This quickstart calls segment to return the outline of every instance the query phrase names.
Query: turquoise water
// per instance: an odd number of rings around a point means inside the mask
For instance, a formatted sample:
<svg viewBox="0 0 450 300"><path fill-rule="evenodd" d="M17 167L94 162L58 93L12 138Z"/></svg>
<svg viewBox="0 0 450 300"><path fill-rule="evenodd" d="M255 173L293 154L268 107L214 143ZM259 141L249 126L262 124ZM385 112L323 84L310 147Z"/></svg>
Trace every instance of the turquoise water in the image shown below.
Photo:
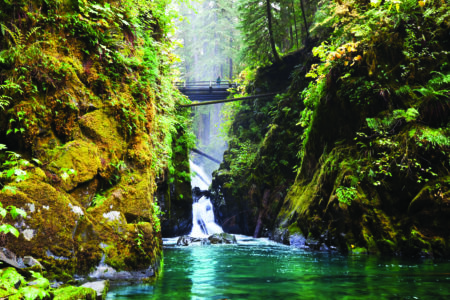
<svg viewBox="0 0 450 300"><path fill-rule="evenodd" d="M173 245L175 240L165 240L166 244L164 251L164 269L159 279L154 284L116 287L111 289L107 299L319 299L450 299L450 261L414 260L368 256L343 256L336 253L325 253L309 252L274 243L264 239L255 240L250 238L240 237L238 245L220 245L177 247Z"/></svg>

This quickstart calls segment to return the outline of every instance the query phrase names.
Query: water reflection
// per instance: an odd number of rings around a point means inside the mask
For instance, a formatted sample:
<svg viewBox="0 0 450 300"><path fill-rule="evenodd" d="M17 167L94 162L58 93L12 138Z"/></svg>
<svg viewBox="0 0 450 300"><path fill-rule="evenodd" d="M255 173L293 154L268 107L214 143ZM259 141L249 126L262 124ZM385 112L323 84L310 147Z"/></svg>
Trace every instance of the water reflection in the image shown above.
<svg viewBox="0 0 450 300"><path fill-rule="evenodd" d="M240 245L179 247L171 246L165 249L165 264L161 278L152 285L116 289L108 295L108 299L281 299L442 299L450 297L450 265L448 261L436 263L432 261L418 261L370 256L344 256L334 253L313 253L271 243L266 240L254 240L248 237L247 240L240 239Z"/></svg>

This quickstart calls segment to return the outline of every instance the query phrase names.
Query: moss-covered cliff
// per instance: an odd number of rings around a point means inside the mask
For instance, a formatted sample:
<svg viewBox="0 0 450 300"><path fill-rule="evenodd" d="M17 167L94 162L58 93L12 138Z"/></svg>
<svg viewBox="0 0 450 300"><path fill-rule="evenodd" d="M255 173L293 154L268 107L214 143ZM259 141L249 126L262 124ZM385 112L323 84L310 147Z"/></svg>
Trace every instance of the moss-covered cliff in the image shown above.
<svg viewBox="0 0 450 300"><path fill-rule="evenodd" d="M268 89L284 92L267 104L257 103L240 106L231 129L231 143L220 170L215 175L216 206L221 207L225 224L235 224L234 230L257 235L266 234L286 243L296 243L312 249L338 249L345 253L350 251L410 255L450 256L450 236L448 232L450 189L450 151L449 53L450 17L448 4L444 1L399 1L399 7L390 5L389 1L329 1L322 3L316 15L315 48L308 55L308 47L293 61L285 57L287 90L278 82L280 66L260 69L253 83L254 90L258 92ZM293 73L287 66L295 66Z"/></svg>
<svg viewBox="0 0 450 300"><path fill-rule="evenodd" d="M1 243L19 256L30 255L39 259L47 269L53 270L58 275L86 274L93 270L104 256L104 262L118 270L157 269L161 255L161 228L158 216L159 209L154 198L156 182L165 180L172 169L172 137L184 133L185 119L176 116L175 104L186 100L172 87L169 67L171 62L169 33L171 16L165 1L37 1L1 1L0 22L1 30L0 51L0 140L8 149L1 152L2 173L0 199L4 206L13 205L24 209L28 215L14 224L22 233L18 239L11 236L2 236Z"/></svg>

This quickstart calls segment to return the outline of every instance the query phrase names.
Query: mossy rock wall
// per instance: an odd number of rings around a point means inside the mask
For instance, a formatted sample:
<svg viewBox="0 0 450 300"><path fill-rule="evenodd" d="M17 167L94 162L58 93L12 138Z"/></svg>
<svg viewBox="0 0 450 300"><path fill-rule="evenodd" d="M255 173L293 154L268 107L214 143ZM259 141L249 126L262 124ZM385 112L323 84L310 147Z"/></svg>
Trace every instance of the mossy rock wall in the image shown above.
<svg viewBox="0 0 450 300"><path fill-rule="evenodd" d="M450 235L447 229L449 216L448 202L449 198L450 105L448 99L450 71L448 63L450 22L447 2L435 2L425 8L434 16L430 18L420 5L412 2L402 3L395 14L386 5L375 8L364 1L355 1L342 5L341 1L331 1L328 9L339 17L339 22L330 21L323 29L318 23L318 35L298 54L288 55L280 62L266 68L261 68L247 88L250 92L278 91L279 95L271 100L242 104L235 115L230 131L229 150L225 151L224 160L213 181L214 204L223 215L224 228L248 234L265 235L288 244L299 235L309 248L317 250L337 249L345 253L379 253L392 255L450 257ZM317 58L310 51L315 42ZM362 28L368 29L362 35L358 30ZM373 15L384 15L382 21ZM423 42L418 42L417 36L422 36ZM373 21L376 26L365 26Z"/></svg>
<svg viewBox="0 0 450 300"><path fill-rule="evenodd" d="M190 233L192 229L192 207L193 201L190 177L189 153L187 145L182 140L183 133L180 129L178 133L177 138L173 143L175 151L173 161L172 159L174 173L171 175L169 171L165 173L165 178L159 182L157 193L158 202L161 206L163 214L161 218L162 237L172 237L186 235Z"/></svg>
<svg viewBox="0 0 450 300"><path fill-rule="evenodd" d="M311 109L311 119L306 127L301 150L301 161L297 176L286 197L275 227L277 233L300 234L306 237L308 246L313 249L338 249L345 253L370 253L413 256L450 257L450 236L448 229L450 213L449 204L450 183L449 179L450 115L448 96L423 93L424 89L445 89L449 87L448 43L440 43L438 36L449 33L450 25L447 13L439 26L432 25L435 19L421 19L425 27L417 28L406 22L405 27L414 27L415 33L430 36L430 49L436 53L435 59L423 61L413 66L422 70L419 75L412 70L405 73L400 72L399 67L404 66L421 51L429 51L426 45L420 45L406 56L407 38L403 27L391 24L383 24L383 33L362 41L364 51L360 53L361 62L350 68L347 62L331 62L339 56L328 56L327 62L331 66L311 91L322 91L316 94L316 105ZM433 81L442 81L437 88L433 85ZM444 9L445 5L438 4L439 9ZM348 81L342 77L349 76Z"/></svg>
<svg viewBox="0 0 450 300"><path fill-rule="evenodd" d="M0 16L2 27L0 45L0 84L18 83L1 90L3 99L7 99L6 106L0 110L0 141L31 163L22 169L28 174L26 179L2 181L2 187L7 185L13 189L0 191L0 199L3 206L13 205L26 211L28 217L14 221L10 219L4 220L20 228L19 239L8 235L1 243L19 256L31 255L39 260L49 271L65 281L75 274L89 274L102 260L119 270L139 270L158 267L162 249L161 228L154 201L157 180L169 165L172 135L176 121L175 101L186 101L172 85L169 77L166 28L158 25L157 15L146 14L152 21L141 27L140 11L121 1L103 1L96 3L85 1L48 2L32 1L11 4L5 1ZM2 151L1 164L9 158Z"/></svg>
<svg viewBox="0 0 450 300"><path fill-rule="evenodd" d="M296 175L293 168L296 163L297 148L301 133L296 125L298 116L304 106L297 94L308 85L308 80L291 81L293 73L304 74L316 59L310 54L314 41L308 41L308 46L285 57L278 63L258 70L255 80L246 87L247 92L256 94L272 92L279 92L280 96L255 100L251 102L245 102L233 118L230 135L229 148L223 155L223 162L218 170L213 173L212 190L213 204L218 215L219 221L226 232L249 235L266 236L273 227L287 190L294 181ZM255 231L259 223L259 229Z"/></svg>

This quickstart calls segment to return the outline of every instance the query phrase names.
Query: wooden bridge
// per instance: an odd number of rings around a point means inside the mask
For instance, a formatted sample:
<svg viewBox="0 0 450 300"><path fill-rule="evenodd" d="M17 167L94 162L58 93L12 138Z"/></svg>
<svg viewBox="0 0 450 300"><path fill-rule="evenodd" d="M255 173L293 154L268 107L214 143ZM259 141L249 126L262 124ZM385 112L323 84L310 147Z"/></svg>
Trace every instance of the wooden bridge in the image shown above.
<svg viewBox="0 0 450 300"><path fill-rule="evenodd" d="M220 103L236 101L242 101L273 96L277 93L264 94L230 99L227 99L230 93L230 89L239 87L237 83L226 80L221 80L220 83L215 81L207 81L185 82L176 82L175 85L179 90L182 93L188 97L193 103L186 105L180 105L180 107L187 107Z"/></svg>

